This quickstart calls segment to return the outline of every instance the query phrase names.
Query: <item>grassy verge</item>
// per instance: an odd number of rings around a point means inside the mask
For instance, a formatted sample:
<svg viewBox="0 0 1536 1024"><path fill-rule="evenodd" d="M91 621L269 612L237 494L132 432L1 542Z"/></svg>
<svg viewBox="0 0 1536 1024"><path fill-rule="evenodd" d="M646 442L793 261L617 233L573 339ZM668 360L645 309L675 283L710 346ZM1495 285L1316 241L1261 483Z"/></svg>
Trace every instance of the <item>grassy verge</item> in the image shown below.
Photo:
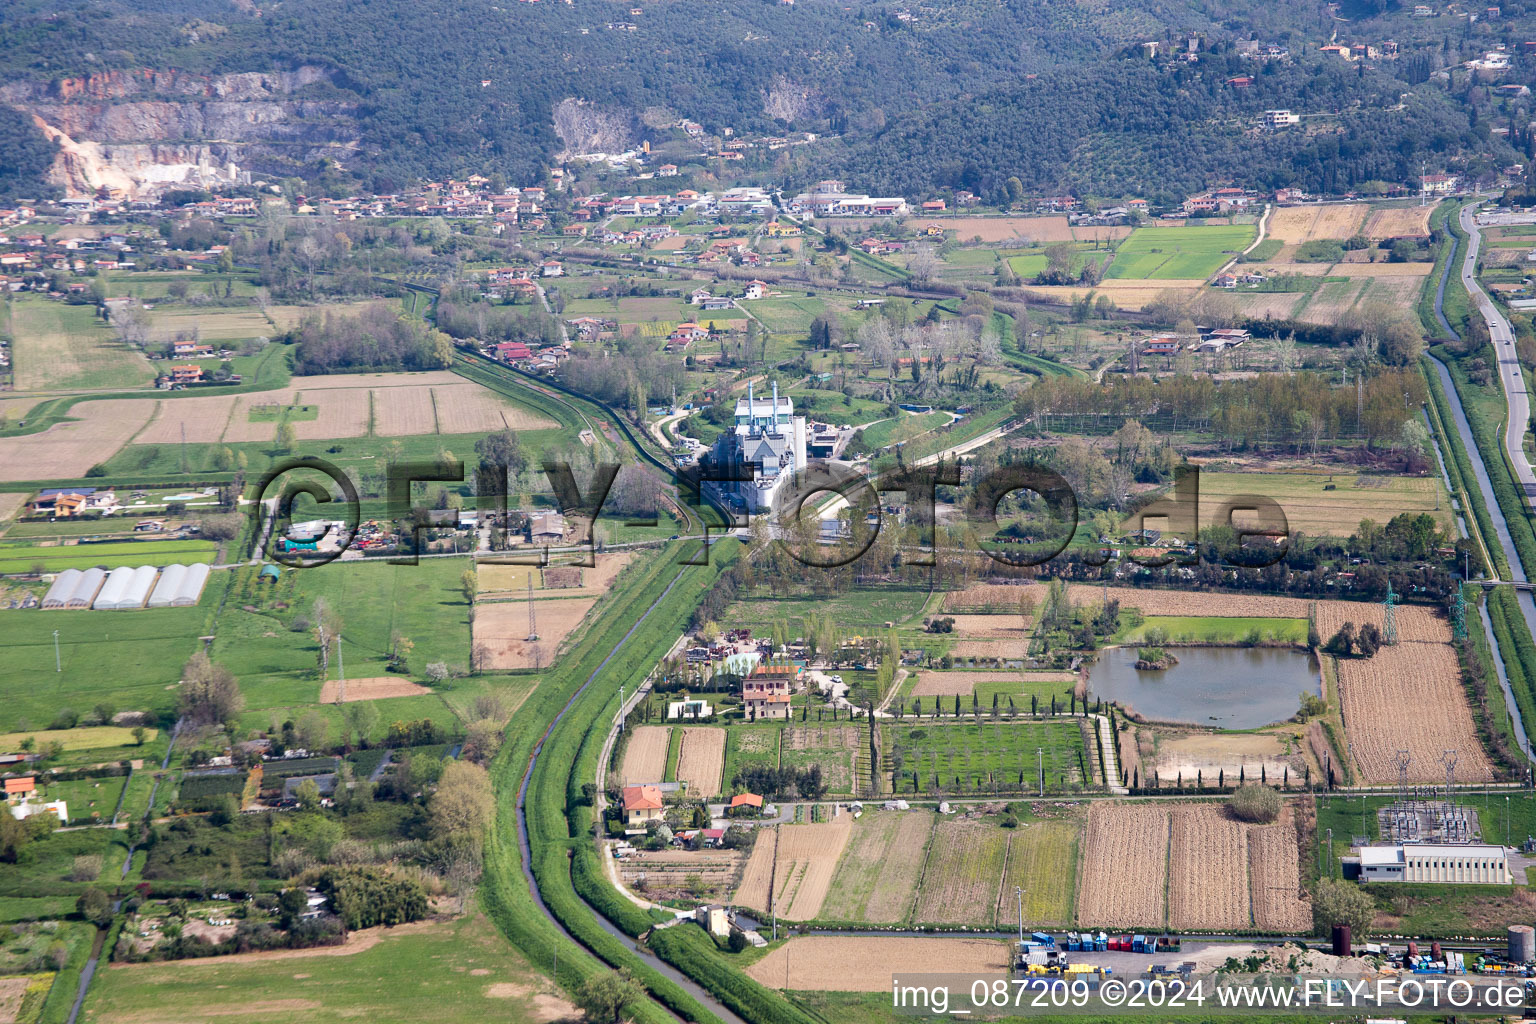
<svg viewBox="0 0 1536 1024"><path fill-rule="evenodd" d="M1487 557L1481 559L1481 570L1507 578L1509 567L1501 545L1497 544L1497 536L1469 456L1453 423L1454 416L1434 364L1426 357L1421 359L1421 369L1426 380L1431 400L1429 405L1430 421L1439 441L1451 487L1462 499L1464 516L1469 512L1468 521L1477 536L1479 550ZM1487 559L1493 559L1493 566L1486 565Z"/></svg>
<svg viewBox="0 0 1536 1024"><path fill-rule="evenodd" d="M572 703L569 713L551 729L556 717L608 655L624 643L625 651L612 674L639 678L675 635L692 604L689 599L734 551L715 552L711 567L685 567L674 599L663 603L625 644L625 635L637 617L653 604L678 574L676 562L686 547L678 544L624 576L588 633L563 658L513 720L506 744L492 767L497 789L497 825L486 853L483 892L487 913L513 942L540 963L559 950L558 983L572 992L609 966L628 968L657 1001L688 1021L711 1021L715 1018L679 986L655 970L602 927L577 894L577 885L597 896L612 894L598 908L621 920L620 927L632 932L654 922L603 882L588 828L574 841L566 815L590 823L592 814L577 780L594 778L597 744L591 746L590 765L577 755L586 736L606 731L619 680L606 675ZM517 823L519 788L530 759L539 745L543 750L527 786L526 809L532 869L549 910L581 945L570 942L543 916L523 877ZM661 1007L646 1002L633 1008L636 1021L658 1024L672 1019Z"/></svg>
<svg viewBox="0 0 1536 1024"><path fill-rule="evenodd" d="M1504 396L1497 385L1488 388L1480 387L1470 380L1459 360L1442 350L1438 353L1445 362L1460 397L1477 447L1488 475L1495 499L1504 517L1519 560L1529 576L1536 568L1536 537L1523 500L1517 490L1500 439L1505 411Z"/></svg>
<svg viewBox="0 0 1536 1024"><path fill-rule="evenodd" d="M1511 689L1522 718L1527 736L1536 738L1536 671L1536 648L1518 605L1514 590L1504 587L1495 587L1487 593L1487 604L1490 624L1503 661Z"/></svg>
<svg viewBox="0 0 1536 1024"><path fill-rule="evenodd" d="M1475 587L1466 584L1463 589L1468 592L1465 607L1466 625L1470 642L1470 656L1476 659L1481 677L1480 682L1470 678L1464 666L1463 679L1468 691L1468 698L1476 713L1481 708L1480 725L1488 730L1493 741L1490 746L1504 751L1518 764L1521 758L1515 735L1515 726L1498 685L1497 667L1484 630ZM1517 687L1512 676L1510 682L1523 725L1529 731L1536 704L1528 690ZM1501 653L1512 649L1513 640L1508 644L1499 642L1495 630L1495 642L1499 644ZM1528 670L1523 664L1521 670L1523 674ZM1490 630L1492 613L1490 609Z"/></svg>

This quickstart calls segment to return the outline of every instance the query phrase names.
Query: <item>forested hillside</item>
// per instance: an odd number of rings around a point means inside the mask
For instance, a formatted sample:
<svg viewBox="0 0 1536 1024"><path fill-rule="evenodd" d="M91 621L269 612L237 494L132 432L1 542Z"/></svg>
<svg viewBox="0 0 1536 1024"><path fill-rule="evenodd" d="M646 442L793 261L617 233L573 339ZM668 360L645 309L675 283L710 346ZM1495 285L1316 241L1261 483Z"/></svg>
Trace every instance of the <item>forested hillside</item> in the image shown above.
<svg viewBox="0 0 1536 1024"><path fill-rule="evenodd" d="M335 128L356 151L346 167L364 187L389 192L424 176L499 171L512 180L532 180L563 151L636 144L686 117L713 133L796 129L847 136L847 176L873 189L919 194L956 183L995 193L1010 175L1032 188L1178 192L1221 179L1335 189L1375 178L1402 179L1423 158L1437 163L1475 151L1496 162L1507 155L1478 122L1477 109L1498 102L1486 88L1459 95L1430 79L1430 72L1506 36L1518 49L1524 7L1509 4L1498 27L1413 24L1394 4L1360 4L1352 24L1318 4L1145 0L1129 4L976 0L844 4L835 0L674 0L493 3L486 0L159 0L9 0L0 11L0 97L18 105L42 95L67 102L91 92L93 74L153 70L212 76L323 67L327 74L292 91L291 101L336 102ZM1244 118L1274 106L1338 113L1342 135L1293 133L1256 142L1243 136ZM1315 49L1334 31L1401 35L1404 57L1368 67L1322 58ZM13 194L36 181L49 149L41 135L7 119L0 136L26 138L26 159L0 170L0 190ZM1192 33L1202 39L1199 64L1150 63L1137 43L1161 39L1164 53ZM1240 61L1229 49L1234 41L1257 38L1292 46L1296 63ZM552 112L565 100L583 115L558 129ZM1254 87L1237 91L1224 83L1236 74L1256 75Z"/></svg>

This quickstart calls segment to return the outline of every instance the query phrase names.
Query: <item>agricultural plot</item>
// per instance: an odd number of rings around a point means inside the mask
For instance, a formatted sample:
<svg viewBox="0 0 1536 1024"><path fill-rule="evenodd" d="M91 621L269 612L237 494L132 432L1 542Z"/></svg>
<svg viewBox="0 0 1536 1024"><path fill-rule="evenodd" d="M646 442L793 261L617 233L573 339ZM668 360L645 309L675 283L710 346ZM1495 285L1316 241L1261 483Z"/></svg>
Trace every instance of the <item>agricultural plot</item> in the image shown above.
<svg viewBox="0 0 1536 1024"><path fill-rule="evenodd" d="M552 429L559 425L528 408L502 401L493 391L472 382L462 382L457 384L432 387L440 433L455 434L491 432L503 429L518 431ZM376 393L375 409L385 404L377 400L382 396ZM376 433L384 433L376 428Z"/></svg>
<svg viewBox="0 0 1536 1024"><path fill-rule="evenodd" d="M221 1024L294 1024L301 1021L441 1021L492 1020L528 1024L575 1019L580 1012L506 940L489 919L477 912L453 921L432 920L351 932L344 945L296 951L264 952L167 962L103 965L90 988L80 1020L84 1024L164 1024L217 1021Z"/></svg>
<svg viewBox="0 0 1536 1024"><path fill-rule="evenodd" d="M967 639L1021 640L1029 638L1032 622L1019 612L1011 614L983 615L961 614L946 617L954 618L954 634Z"/></svg>
<svg viewBox="0 0 1536 1024"><path fill-rule="evenodd" d="M59 390L145 387L153 380L154 370L143 353L118 340L110 327L96 316L94 306L72 305L40 298L18 297L11 304L11 328L16 389L21 390Z"/></svg>
<svg viewBox="0 0 1536 1024"><path fill-rule="evenodd" d="M1453 648L1446 642L1433 643L1404 641L1394 646L1382 646L1373 657L1339 659L1337 668L1344 721L1358 769L1367 783L1392 783L1400 778L1393 762L1398 750L1407 750L1411 759L1408 771L1409 782L1435 782L1445 780L1439 757L1444 750L1457 749L1456 779L1460 782L1491 782L1493 769L1482 747L1467 699L1460 683L1460 668Z"/></svg>
<svg viewBox="0 0 1536 1024"><path fill-rule="evenodd" d="M686 727L681 729L681 743L677 767L677 780L686 784L689 797L712 797L722 792L722 778L727 733L724 729L705 727Z"/></svg>
<svg viewBox="0 0 1536 1024"><path fill-rule="evenodd" d="M927 865L924 870L913 921L919 925L955 925L996 920L1010 837L1008 832L985 820L941 819L934 828Z"/></svg>
<svg viewBox="0 0 1536 1024"><path fill-rule="evenodd" d="M386 400L375 402L374 432L380 437L391 437L438 433L438 421L433 402L433 388L425 385L412 385L405 387L390 389Z"/></svg>
<svg viewBox="0 0 1536 1024"><path fill-rule="evenodd" d="M1169 926L1175 929L1226 932L1250 926L1249 889L1247 882L1247 845L1244 825L1228 817L1223 807L1210 804L1175 807L1170 812L1171 840L1169 850L1168 908Z"/></svg>
<svg viewBox="0 0 1536 1024"><path fill-rule="evenodd" d="M100 565L112 568L125 564L148 564L163 566L174 563L212 562L218 547L215 542L190 540L140 541L136 540L81 545L43 546L0 546L0 574L16 574L30 571L40 564L46 572L58 572L71 568L82 569Z"/></svg>
<svg viewBox="0 0 1536 1024"><path fill-rule="evenodd" d="M778 768L780 741L783 730L776 726L734 727L728 730L726 767L723 780L726 785L732 785L740 772L750 765L758 765L774 768Z"/></svg>
<svg viewBox="0 0 1536 1024"><path fill-rule="evenodd" d="M203 343L215 343L270 336L273 332L272 322L256 307L235 308L166 306L158 306L150 315L150 341L163 342L182 337L196 338Z"/></svg>
<svg viewBox="0 0 1536 1024"><path fill-rule="evenodd" d="M222 439L226 443L255 442L271 442L275 440L279 418L268 414L268 410L278 410L292 405L296 392L290 388L275 391L235 396L229 399L233 404Z"/></svg>
<svg viewBox="0 0 1536 1024"><path fill-rule="evenodd" d="M1093 782L1086 774L1086 754L1078 719L1001 722L990 720L984 714L980 723L936 723L921 726L891 725L883 726L883 768L893 769L898 751L902 762L897 782L899 792L910 793L915 779L919 792L1007 792L1034 791L1040 782L1038 770L1043 761L1045 787L1057 790Z"/></svg>
<svg viewBox="0 0 1536 1024"><path fill-rule="evenodd" d="M126 399L80 401L70 411L71 419L58 423L39 433L15 437L5 440L6 457L0 461L0 481L44 480L83 477L91 466L107 460L121 448L147 423L155 408L154 401Z"/></svg>
<svg viewBox="0 0 1536 1024"><path fill-rule="evenodd" d="M854 824L846 851L839 864L821 914L826 920L880 924L897 924L908 920L921 876L936 815L922 810L895 812L868 809Z"/></svg>
<svg viewBox="0 0 1536 1024"><path fill-rule="evenodd" d="M741 852L730 850L665 850L661 851L642 851L618 862L621 879L626 885L652 899L673 898L728 898L738 885L746 858Z"/></svg>
<svg viewBox="0 0 1536 1024"><path fill-rule="evenodd" d="M322 685L319 697L319 703L340 703L425 695L432 692L429 688L398 676L385 676L348 679L328 679Z"/></svg>
<svg viewBox="0 0 1536 1024"><path fill-rule="evenodd" d="M1078 891L1077 920L1080 925L1099 927L1141 927L1161 929L1166 919L1166 887L1169 835L1169 814L1164 807L1096 802L1090 806L1084 839Z"/></svg>
<svg viewBox="0 0 1536 1024"><path fill-rule="evenodd" d="M1452 639L1448 623L1432 609L1423 606L1407 605L1395 608L1394 618L1399 640L1403 643L1415 643L1448 645ZM1358 627L1370 622L1380 629L1385 629L1385 610L1379 603L1324 601L1317 605L1317 623L1319 632L1325 640L1332 635L1347 621Z"/></svg>
<svg viewBox="0 0 1536 1024"><path fill-rule="evenodd" d="M1271 213L1266 230L1267 236L1276 238L1288 244L1297 244L1323 239L1343 240L1360 233L1370 208L1367 204L1342 203L1277 208Z"/></svg>
<svg viewBox="0 0 1536 1024"><path fill-rule="evenodd" d="M970 613L993 614L1022 614L1021 601L1026 602L1031 610L1038 595L1037 591L1026 586L998 584L975 583L962 590L946 593L941 608L945 614Z"/></svg>
<svg viewBox="0 0 1536 1024"><path fill-rule="evenodd" d="M298 392L295 398L295 404L312 404L318 407L318 415L313 420L301 420L292 423L296 437L302 440L320 440L367 435L370 426L372 405L370 391L358 388L333 388L306 390L299 385L307 386L314 378L293 378ZM395 404L392 397L388 404ZM430 407L430 396L426 400Z"/></svg>
<svg viewBox="0 0 1536 1024"><path fill-rule="evenodd" d="M1245 317L1256 318L1289 319L1294 317L1301 306L1310 299L1310 293L1294 292L1273 292L1239 291L1234 294L1239 309Z"/></svg>
<svg viewBox="0 0 1536 1024"><path fill-rule="evenodd" d="M793 938L747 968L746 973L764 986L800 991L828 991L890 993L892 975L939 973L974 975L1006 974L1009 967L1009 945L996 940L928 937L865 937L810 935Z"/></svg>
<svg viewBox="0 0 1536 1024"><path fill-rule="evenodd" d="M501 670L536 669L547 668L566 639L578 626L596 602L595 598L562 600L540 600L536 605L538 639L530 639L527 603L514 601L476 605L473 626L473 642L477 658L486 668Z"/></svg>
<svg viewBox="0 0 1536 1024"><path fill-rule="evenodd" d="M1076 821L1043 820L1022 823L1018 829L1007 831L1006 867L1000 888L994 923L1000 928L1008 928L1018 921L1018 907L1014 892L1015 887L1024 889L1024 923L1031 927L1064 927L1073 921L1080 827Z"/></svg>
<svg viewBox="0 0 1536 1024"><path fill-rule="evenodd" d="M1311 925L1311 905L1301 896L1299 863L1295 828L1288 807L1277 824L1266 826L1253 826L1248 829L1248 873L1254 926L1265 931L1292 934L1304 933Z"/></svg>
<svg viewBox="0 0 1536 1024"><path fill-rule="evenodd" d="M838 864L852 831L852 816L846 812L830 823L780 826L777 853L776 904L782 917L791 920L811 920L819 916Z"/></svg>
<svg viewBox="0 0 1536 1024"><path fill-rule="evenodd" d="M640 726L635 728L629 739L619 773L623 785L651 784L662 781L665 773L671 731L670 727Z"/></svg>
<svg viewBox="0 0 1536 1024"><path fill-rule="evenodd" d="M1256 231L1249 225L1168 228L1137 228L1121 243L1107 273L1108 278L1144 280L1205 279L1253 241Z"/></svg>
<svg viewBox="0 0 1536 1024"><path fill-rule="evenodd" d="M1399 513L1428 513L1445 529L1454 532L1451 505L1439 476L1363 475L1308 473L1231 473L1202 471L1200 481L1201 526L1216 524L1224 504L1239 497L1258 496L1272 498L1284 512L1291 530L1309 534L1346 537L1357 531L1362 520L1370 519L1382 525Z"/></svg>
<svg viewBox="0 0 1536 1024"><path fill-rule="evenodd" d="M784 730L780 744L780 762L782 766L803 769L813 764L820 765L829 794L852 794L858 791L857 763L862 749L867 740L863 731L856 726L792 725Z"/></svg>
<svg viewBox="0 0 1536 1024"><path fill-rule="evenodd" d="M1148 755L1143 770L1143 776L1156 771L1164 779L1203 777L1207 779L1266 778L1270 780L1284 780L1288 771L1296 780L1303 776L1305 758L1299 753L1289 753L1281 737L1270 732L1233 732L1183 731L1158 727L1155 754L1151 752L1151 729L1142 729L1148 736Z"/></svg>
<svg viewBox="0 0 1536 1024"><path fill-rule="evenodd" d="M163 399L155 403L156 409L154 417L135 439L138 444L174 444L184 440L196 443L210 443L219 441L223 436L234 402L231 396L208 396L187 398Z"/></svg>
<svg viewBox="0 0 1536 1024"><path fill-rule="evenodd" d="M1256 900L1262 905L1263 929L1292 930L1310 921L1310 908L1297 898L1299 862L1295 831L1286 814L1276 826L1247 825L1230 818L1223 807L1211 804L1137 805L1096 803L1090 810L1082 864L1077 920L1080 924L1108 928L1138 927L1222 931L1254 927Z"/></svg>
<svg viewBox="0 0 1536 1024"><path fill-rule="evenodd" d="M813 919L819 916L838 864L852 832L852 816L845 813L833 822L807 825L784 825L775 827L774 833L760 832L735 900L736 904L766 912L776 909L780 918L800 921ZM771 891L773 906L768 905Z"/></svg>
<svg viewBox="0 0 1536 1024"><path fill-rule="evenodd" d="M1326 325L1337 323L1342 315L1352 309L1368 287L1370 283L1349 279L1336 281L1327 281L1313 293L1311 298L1300 312L1299 319L1305 322Z"/></svg>
<svg viewBox="0 0 1536 1024"><path fill-rule="evenodd" d="M1074 302L1089 294L1106 297L1119 310L1140 310L1149 304L1161 300L1167 292L1183 292L1192 295L1206 284L1203 278L1187 278L1150 281L1128 278L1124 279L1107 279L1092 287L1079 285L1063 286L1026 286L1029 293L1047 301L1062 303Z"/></svg>

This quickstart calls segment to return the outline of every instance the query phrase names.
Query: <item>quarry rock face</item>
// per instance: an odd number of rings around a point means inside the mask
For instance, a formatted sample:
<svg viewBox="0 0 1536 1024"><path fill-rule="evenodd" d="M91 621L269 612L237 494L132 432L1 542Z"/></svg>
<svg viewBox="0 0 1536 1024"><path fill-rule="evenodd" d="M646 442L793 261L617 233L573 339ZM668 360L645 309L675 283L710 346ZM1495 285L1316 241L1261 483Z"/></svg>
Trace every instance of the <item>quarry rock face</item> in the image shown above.
<svg viewBox="0 0 1536 1024"><path fill-rule="evenodd" d="M71 196L90 195L104 186L132 197L148 196L169 187L202 186L241 180L241 174L282 176L325 158L344 165L357 153L360 135L355 118L358 103L343 99L308 99L294 94L310 85L334 85L333 73L323 67L303 66L291 71L207 76L171 70L112 71L45 82L22 81L0 85L0 100L30 115L38 128L60 146L49 179Z"/></svg>

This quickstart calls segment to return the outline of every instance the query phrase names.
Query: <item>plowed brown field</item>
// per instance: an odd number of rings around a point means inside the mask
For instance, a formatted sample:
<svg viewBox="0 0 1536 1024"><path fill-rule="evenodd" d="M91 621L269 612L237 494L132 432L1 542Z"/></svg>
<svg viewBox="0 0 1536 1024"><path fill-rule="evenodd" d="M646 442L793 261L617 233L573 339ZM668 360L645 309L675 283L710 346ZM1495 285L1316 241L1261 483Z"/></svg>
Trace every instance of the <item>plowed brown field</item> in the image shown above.
<svg viewBox="0 0 1536 1024"><path fill-rule="evenodd" d="M1368 783L1396 782L1399 776L1393 762L1398 749L1410 752L1409 782L1438 782L1446 776L1438 760L1445 749L1457 750L1456 782L1484 782L1493 780L1492 767L1482 747L1460 679L1460 670L1454 650L1446 643L1402 642L1395 646L1382 646L1373 657L1339 659L1338 674L1345 724L1357 766Z"/></svg>
<svg viewBox="0 0 1536 1024"><path fill-rule="evenodd" d="M1170 873L1168 890L1170 927L1175 929L1226 932L1251 926L1247 877L1247 846L1244 826L1226 815L1224 808L1214 805L1175 807L1171 813Z"/></svg>
<svg viewBox="0 0 1536 1024"><path fill-rule="evenodd" d="M1165 889L1167 874L1169 835L1169 815L1166 807L1095 802L1090 811L1084 840L1077 917L1079 924L1106 927L1139 927L1162 928L1166 919Z"/></svg>
<svg viewBox="0 0 1536 1024"><path fill-rule="evenodd" d="M1298 898L1298 850L1289 808L1275 826L1247 825L1230 818L1221 804L1128 805L1100 803L1091 808L1084 842L1077 919L1079 924L1110 928L1162 928L1220 931L1257 927L1270 931L1294 932L1310 924L1310 905ZM1165 881L1167 894L1166 921L1164 903Z"/></svg>
<svg viewBox="0 0 1536 1024"><path fill-rule="evenodd" d="M1376 209L1365 223L1364 234L1372 240L1402 237L1429 237L1428 222L1434 205Z"/></svg>
<svg viewBox="0 0 1536 1024"><path fill-rule="evenodd" d="M662 782L665 772L671 731L669 727L649 726L639 726L634 729L626 748L620 771L623 785L651 784Z"/></svg>
<svg viewBox="0 0 1536 1024"><path fill-rule="evenodd" d="M778 852L778 897L781 917L791 920L809 920L818 916L825 900L839 860L851 834L852 816L845 812L832 823L782 826Z"/></svg>
<svg viewBox="0 0 1536 1024"><path fill-rule="evenodd" d="M483 667L504 670L548 667L564 641L578 626L595 603L595 599L541 600L536 603L536 622L539 640L528 641L528 608L526 602L511 602L476 604L472 629L475 649L484 648Z"/></svg>
<svg viewBox="0 0 1536 1024"><path fill-rule="evenodd" d="M1248 868L1251 900L1255 926L1266 931L1297 935L1305 931L1311 926L1311 908L1309 902L1299 896L1299 871L1295 830L1288 811L1276 825L1250 827L1248 833Z"/></svg>
<svg viewBox="0 0 1536 1024"><path fill-rule="evenodd" d="M79 401L69 411L70 420L58 423L39 433L9 438L5 442L5 455L0 460L0 480L13 481L83 477L90 466L106 461L146 424L154 410L156 402L130 399Z"/></svg>
<svg viewBox="0 0 1536 1024"><path fill-rule="evenodd" d="M936 973L960 973L968 975L991 975L1007 973L1010 953L1006 943L984 939L889 937L864 937L811 935L795 937L745 969L748 975L767 987L792 989L810 991L890 992L893 976Z"/></svg>
<svg viewBox="0 0 1536 1024"><path fill-rule="evenodd" d="M677 771L677 780L688 784L688 796L695 798L710 797L720 793L725 751L726 733L725 729L705 727L685 727L682 732Z"/></svg>

